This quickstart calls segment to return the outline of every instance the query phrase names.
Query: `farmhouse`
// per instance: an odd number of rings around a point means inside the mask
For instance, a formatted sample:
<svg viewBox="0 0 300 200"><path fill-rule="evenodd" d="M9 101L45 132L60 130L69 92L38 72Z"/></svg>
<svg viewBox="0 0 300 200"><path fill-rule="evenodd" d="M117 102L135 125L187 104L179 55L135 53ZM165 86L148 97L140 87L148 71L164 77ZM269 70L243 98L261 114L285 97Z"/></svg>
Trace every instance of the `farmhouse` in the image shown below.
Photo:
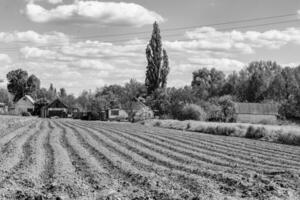
<svg viewBox="0 0 300 200"><path fill-rule="evenodd" d="M134 98L132 102L131 110L128 111L128 113L132 113L133 117L133 119L131 120L137 121L141 120L150 119L154 117L154 113L151 109L151 108L147 106L142 102L144 100L140 98Z"/></svg>
<svg viewBox="0 0 300 200"><path fill-rule="evenodd" d="M68 106L64 104L61 100L57 98L58 99L56 99L48 105L42 108L41 113L41 117L57 117L66 118L67 116L68 110Z"/></svg>
<svg viewBox="0 0 300 200"><path fill-rule="evenodd" d="M21 114L23 112L27 112L32 113L34 110L34 106L35 102L33 98L31 96L27 95L26 95L19 100L12 106L14 107L10 109L14 111L13 112L17 114Z"/></svg>
<svg viewBox="0 0 300 200"><path fill-rule="evenodd" d="M236 116L237 122L254 123L259 123L264 121L274 123L277 121L278 111L278 107L274 104L270 104L250 103L235 103Z"/></svg>

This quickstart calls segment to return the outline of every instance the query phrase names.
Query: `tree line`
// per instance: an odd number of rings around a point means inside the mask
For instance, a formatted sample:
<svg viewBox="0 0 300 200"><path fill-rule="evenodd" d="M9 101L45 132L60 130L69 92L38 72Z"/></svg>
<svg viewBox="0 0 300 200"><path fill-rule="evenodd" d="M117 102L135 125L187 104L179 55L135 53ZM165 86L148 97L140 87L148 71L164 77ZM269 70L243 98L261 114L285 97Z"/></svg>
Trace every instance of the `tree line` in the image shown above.
<svg viewBox="0 0 300 200"><path fill-rule="evenodd" d="M111 108L122 108L130 111L133 99L138 98L143 99L144 103L149 106L162 118L189 119L188 113L198 113L198 117L213 120L226 121L230 121L233 110L233 102L270 103L274 103L278 105L280 109L280 115L284 118L296 119L300 117L300 66L294 68L281 66L275 62L269 61L255 61L250 63L243 69L237 72L236 71L226 75L221 71L214 68L210 69L199 66L199 70L192 73L193 77L190 85L179 88L175 88L167 87L167 78L170 71L167 52L163 47L159 26L156 22L153 26L152 35L145 52L147 61L145 82L143 83L132 79L123 86L117 84L109 85L99 88L94 91L83 91L77 98L72 94L68 94L65 88L56 89L52 83L48 89L40 87L41 82L37 76L33 75L29 76L27 72L21 69L13 70L7 74L8 85L7 90L3 89L0 90L0 101L4 102L8 102L8 92L14 96L13 101L15 102L26 94L30 95L41 103L47 101L51 101L56 98L60 98L70 107L76 107L84 111L99 111ZM193 116L191 118L198 118Z"/></svg>

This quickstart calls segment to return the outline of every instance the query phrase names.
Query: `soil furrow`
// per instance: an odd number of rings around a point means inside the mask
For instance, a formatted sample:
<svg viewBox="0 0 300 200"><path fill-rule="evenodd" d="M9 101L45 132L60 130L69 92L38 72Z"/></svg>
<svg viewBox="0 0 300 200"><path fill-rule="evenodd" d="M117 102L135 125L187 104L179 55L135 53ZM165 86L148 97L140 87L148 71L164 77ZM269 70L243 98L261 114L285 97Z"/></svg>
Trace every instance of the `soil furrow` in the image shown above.
<svg viewBox="0 0 300 200"><path fill-rule="evenodd" d="M151 175L147 173L141 171L131 165L126 164L124 160L117 157L116 161L112 158L116 155L109 151L102 148L100 151L96 148L89 144L86 140L87 135L83 135L77 130L77 126L73 125L69 126L73 131L77 133L77 138L81 141L83 146L86 148L98 158L101 163L107 167L107 170L110 170L111 174L116 175L115 179L120 179L126 182L128 181L132 184L145 191L144 198L151 197L156 198L161 195L164 195L164 199L171 199L167 193L161 194L159 191L167 184L156 185L155 181L151 181L153 174ZM92 133L84 129L85 132L88 132L91 136L92 141L94 141L99 145L99 141L95 140ZM178 186L174 187L174 188L178 188ZM107 148L107 145L104 146ZM107 153L109 156L108 158Z"/></svg>
<svg viewBox="0 0 300 200"><path fill-rule="evenodd" d="M85 149L80 147L76 139L73 138L74 133L69 131L71 130L66 126L56 121L56 125L60 127L63 131L63 134L61 140L63 146L67 151L70 158L77 174L88 183L90 187L91 193L95 192L100 193L103 191L108 189L113 183L109 174L103 169L99 167L94 160L90 158L92 156L86 153Z"/></svg>
<svg viewBox="0 0 300 200"><path fill-rule="evenodd" d="M300 163L296 161L291 160L287 158L285 160L282 156L278 159L275 159L279 157L275 155L266 155L265 156L263 152L259 152L251 153L239 148L240 147L235 147L235 149L231 148L232 147L226 148L229 146L224 143L220 144L215 144L215 142L205 141L200 141L186 140L190 137L171 137L167 135L154 133L149 134L145 132L145 135L152 137L158 136L161 140L163 136L164 137L168 137L168 143L170 140L174 140L180 143L181 145L183 142L188 146L193 145L200 146L202 150L203 149L223 154L224 153L230 156L231 156L233 153L234 157L238 157L243 160L247 160L253 162L257 161L256 162L261 164L262 163L268 165L274 166L272 163L268 162L269 160L276 163L280 163L280 165L277 165L278 167L287 166L290 168L294 167L294 169L299 170L300 168ZM126 129L122 128L117 130L123 130L128 132L130 130ZM252 156L253 159L249 160ZM294 158L296 157L291 157Z"/></svg>
<svg viewBox="0 0 300 200"><path fill-rule="evenodd" d="M261 163L257 164L252 163L251 160L247 162L243 161L244 160L239 160L236 158L232 157L232 155L228 154L228 153L224 155L223 153L216 154L215 152L210 150L210 149L203 152L203 151L204 150L200 151L202 147L201 145L199 149L199 145L198 145L196 150L202 155L201 159L208 162L218 165L224 166L225 165L228 167L233 167L237 165L235 164L241 165L239 166L248 169L253 169L253 166L257 168L257 167L261 166L265 168L270 168L270 170L271 170L277 167L277 169L281 169L281 166L270 167L266 165L262 165ZM140 144L144 147L154 151L161 151L157 153L162 153L162 154L166 153L166 151L154 149L154 146L151 145L151 146L143 144ZM204 155L209 155L217 158L221 161L220 162L216 161L214 162L210 159L205 159L203 158L208 157ZM183 147L183 148L191 150L195 150L195 148L193 149L188 146L187 147ZM179 149L177 148L181 145L180 144L178 145L173 145L177 147L175 148L173 147L172 149ZM110 132L115 132L115 129L109 129ZM122 132L117 132L120 133L127 133L124 131L120 131ZM171 153L167 156L172 157ZM234 163L235 165L232 165L228 163ZM171 148L169 147L163 146L165 147L163 148ZM136 143L140 143L139 142L135 140ZM161 146L163 145L159 144L157 144ZM152 144L154 144L153 141ZM228 164L226 165L227 162Z"/></svg>
<svg viewBox="0 0 300 200"><path fill-rule="evenodd" d="M142 148L138 148L133 144L127 141L122 140L115 138L116 139L112 139L112 140L136 153L154 163L158 165L166 166L171 169L175 169L183 171L190 174L198 175L202 177L208 178L218 182L220 186L226 188L231 187L229 188L235 187L234 191L237 192L243 192L249 189L249 183L241 181L241 177L238 176L240 175L232 176L234 175L229 176L223 173L216 173L212 171L206 170L204 171L198 168L187 167L187 166L177 163L174 162L170 160L166 157L161 157L161 155L158 155L150 151L146 151ZM259 185L264 183L259 183L258 184L259 180L255 180L257 181L250 184L256 184L256 186L250 186L253 187L259 187Z"/></svg>

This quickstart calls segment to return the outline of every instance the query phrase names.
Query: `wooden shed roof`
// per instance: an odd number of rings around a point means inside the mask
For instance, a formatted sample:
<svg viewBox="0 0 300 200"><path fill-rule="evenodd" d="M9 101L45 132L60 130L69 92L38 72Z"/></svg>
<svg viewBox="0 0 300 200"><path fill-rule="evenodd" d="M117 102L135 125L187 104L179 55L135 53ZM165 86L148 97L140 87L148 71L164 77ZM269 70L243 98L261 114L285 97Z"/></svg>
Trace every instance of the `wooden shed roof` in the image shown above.
<svg viewBox="0 0 300 200"><path fill-rule="evenodd" d="M238 114L245 114L262 115L278 115L278 106L274 104L258 103L235 103L235 107L237 115Z"/></svg>

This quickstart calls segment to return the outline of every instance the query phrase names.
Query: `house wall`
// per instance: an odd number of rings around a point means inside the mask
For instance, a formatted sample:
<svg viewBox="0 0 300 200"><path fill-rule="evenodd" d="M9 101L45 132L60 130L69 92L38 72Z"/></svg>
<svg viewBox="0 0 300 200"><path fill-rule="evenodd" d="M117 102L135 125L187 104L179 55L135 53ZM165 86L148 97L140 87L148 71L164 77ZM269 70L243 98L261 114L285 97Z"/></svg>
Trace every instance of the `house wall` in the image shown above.
<svg viewBox="0 0 300 200"><path fill-rule="evenodd" d="M114 110L108 110L108 119L112 120L114 119L118 119L122 118L123 119L128 118L128 115L126 111L121 109L119 110L117 111L119 111L118 115L112 115L112 111Z"/></svg>
<svg viewBox="0 0 300 200"><path fill-rule="evenodd" d="M144 107L140 109L135 112L135 120L141 120L150 119L154 117L154 114L152 110L147 107Z"/></svg>
<svg viewBox="0 0 300 200"><path fill-rule="evenodd" d="M17 103L16 102L14 106L15 110L16 113L29 112L31 109L33 112L34 108L34 105L27 99L21 98L23 99L20 99Z"/></svg>
<svg viewBox="0 0 300 200"><path fill-rule="evenodd" d="M267 121L273 123L275 123L277 121L277 117L274 115L261 115L245 114L237 114L237 122L252 123L259 123L263 121Z"/></svg>

